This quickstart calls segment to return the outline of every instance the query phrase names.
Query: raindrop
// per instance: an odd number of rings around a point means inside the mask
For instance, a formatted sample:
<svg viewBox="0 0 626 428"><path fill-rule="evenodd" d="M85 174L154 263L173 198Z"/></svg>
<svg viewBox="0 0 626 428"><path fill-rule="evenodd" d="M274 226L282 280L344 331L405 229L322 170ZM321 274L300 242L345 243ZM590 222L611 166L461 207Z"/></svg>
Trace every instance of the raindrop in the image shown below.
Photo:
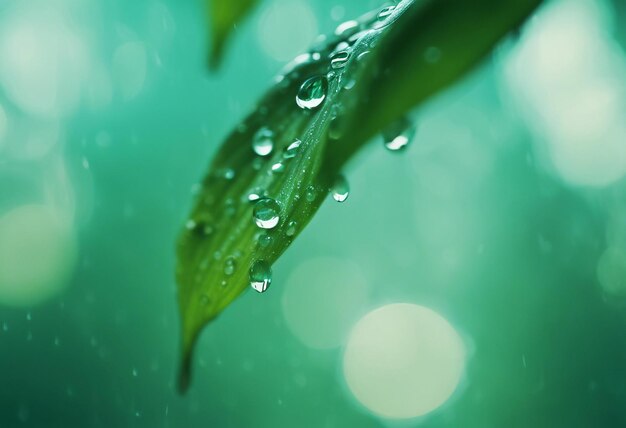
<svg viewBox="0 0 626 428"><path fill-rule="evenodd" d="M278 202L270 198L262 198L257 201L253 210L253 217L257 226L264 229L272 229L277 225L280 219L279 215L280 209Z"/></svg>
<svg viewBox="0 0 626 428"><path fill-rule="evenodd" d="M259 187L253 188L255 189L250 190L248 194L247 199L249 202L255 202L264 197L266 193L265 190Z"/></svg>
<svg viewBox="0 0 626 428"><path fill-rule="evenodd" d="M346 50L342 50L332 54L330 57L331 63L331 68L336 69L343 68L346 64L349 58L350 54L350 52Z"/></svg>
<svg viewBox="0 0 626 428"><path fill-rule="evenodd" d="M288 237L290 237L294 236L297 229L297 222L295 221L290 221L286 229L286 232L285 232Z"/></svg>
<svg viewBox="0 0 626 428"><path fill-rule="evenodd" d="M317 193L315 187L312 185L311 185L307 187L305 195L306 199L308 202L312 202L316 199L317 195Z"/></svg>
<svg viewBox="0 0 626 428"><path fill-rule="evenodd" d="M236 267L236 263L234 258L233 257L229 257L225 260L224 269L224 274L228 276L232 275L234 272Z"/></svg>
<svg viewBox="0 0 626 428"><path fill-rule="evenodd" d="M389 150L395 152L402 151L407 148L409 144L412 140L415 134L415 126L410 122L408 118L404 117L393 123L383 131L382 135L383 137L385 147Z"/></svg>
<svg viewBox="0 0 626 428"><path fill-rule="evenodd" d="M222 173L222 175L225 179L230 180L231 180L235 177L235 173L234 169L230 168L225 168Z"/></svg>
<svg viewBox="0 0 626 428"><path fill-rule="evenodd" d="M356 80L352 78L350 78L344 83L343 88L347 90L349 90L353 88L355 86Z"/></svg>
<svg viewBox="0 0 626 428"><path fill-rule="evenodd" d="M395 7L394 5L383 8L379 13L378 12L377 19L380 21L387 19L392 13L394 11Z"/></svg>
<svg viewBox="0 0 626 428"><path fill-rule="evenodd" d="M250 281L250 286L255 290L260 293L262 293L266 291L270 285L272 280L272 273L271 266L263 260L259 260L254 263L250 269L249 275Z"/></svg>
<svg viewBox="0 0 626 428"><path fill-rule="evenodd" d="M343 175L339 175L336 179L333 185L332 192L333 199L338 202L344 202L348 198L349 194L349 185L347 181Z"/></svg>
<svg viewBox="0 0 626 428"><path fill-rule="evenodd" d="M270 235L266 234L260 234L258 238L258 242L261 247L265 248L269 246L272 240L272 238Z"/></svg>
<svg viewBox="0 0 626 428"><path fill-rule="evenodd" d="M313 109L320 106L326 97L328 86L328 82L325 76L320 75L307 79L301 86L296 97L296 102L298 106L304 109Z"/></svg>
<svg viewBox="0 0 626 428"><path fill-rule="evenodd" d="M285 150L283 154L283 159L288 159L292 158L296 156L299 150L299 148L302 142L298 139L295 139Z"/></svg>
<svg viewBox="0 0 626 428"><path fill-rule="evenodd" d="M185 226L187 230L194 230L197 226L196 220L190 219L186 222Z"/></svg>
<svg viewBox="0 0 626 428"><path fill-rule="evenodd" d="M273 164L271 168L272 173L282 173L285 169L284 163L278 162L274 164Z"/></svg>
<svg viewBox="0 0 626 428"><path fill-rule="evenodd" d="M261 127L256 133L253 138L252 147L255 153L260 156L267 156L272 152L274 144L273 140L274 134L270 129L266 127Z"/></svg>

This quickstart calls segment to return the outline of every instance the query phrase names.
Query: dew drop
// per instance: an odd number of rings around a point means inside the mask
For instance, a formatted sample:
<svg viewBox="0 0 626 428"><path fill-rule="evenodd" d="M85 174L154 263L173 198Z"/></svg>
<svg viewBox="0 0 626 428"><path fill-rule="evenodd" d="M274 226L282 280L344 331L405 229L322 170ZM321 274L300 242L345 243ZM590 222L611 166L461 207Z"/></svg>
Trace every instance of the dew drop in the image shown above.
<svg viewBox="0 0 626 428"><path fill-rule="evenodd" d="M264 248L268 247L271 244L272 238L270 235L266 234L260 234L258 238L257 239L260 246Z"/></svg>
<svg viewBox="0 0 626 428"><path fill-rule="evenodd" d="M247 200L250 202L255 202L264 197L265 197L266 193L265 190L259 187L256 187L249 191L249 192L247 196Z"/></svg>
<svg viewBox="0 0 626 428"><path fill-rule="evenodd" d="M318 75L310 78L303 83L300 88L296 97L296 103L301 108L310 110L319 107L326 97L328 86L328 82L326 77L322 75Z"/></svg>
<svg viewBox="0 0 626 428"><path fill-rule="evenodd" d="M285 150L283 154L283 158L286 159L290 159L296 156L299 150L301 144L301 140L297 139L295 139Z"/></svg>
<svg viewBox="0 0 626 428"><path fill-rule="evenodd" d="M377 18L380 21L382 21L386 19L391 15L395 8L396 7L392 5L384 8L378 13Z"/></svg>
<svg viewBox="0 0 626 428"><path fill-rule="evenodd" d="M290 237L294 236L297 229L297 222L295 221L290 221L288 224L285 232L286 236Z"/></svg>
<svg viewBox="0 0 626 428"><path fill-rule="evenodd" d="M348 198L349 194L349 185L347 181L343 175L339 175L336 179L333 185L332 192L333 199L338 202L344 202Z"/></svg>
<svg viewBox="0 0 626 428"><path fill-rule="evenodd" d="M234 272L236 267L236 263L234 258L233 257L229 257L225 260L224 267L224 274L228 276L232 275Z"/></svg>
<svg viewBox="0 0 626 428"><path fill-rule="evenodd" d="M280 206L276 200L269 198L260 198L255 204L253 211L253 217L257 226L264 229L272 229L277 225L280 219L279 212L280 214Z"/></svg>
<svg viewBox="0 0 626 428"><path fill-rule="evenodd" d="M308 186L305 193L305 197L308 202L312 202L316 199L317 195L317 192L314 186L313 185L309 185L311 186Z"/></svg>
<svg viewBox="0 0 626 428"><path fill-rule="evenodd" d="M405 117L393 123L383 131L382 135L383 137L385 147L390 151L397 152L405 150L412 140L415 134L415 126Z"/></svg>
<svg viewBox="0 0 626 428"><path fill-rule="evenodd" d="M272 173L281 173L285 170L285 166L283 163L279 162L276 162L278 163L273 164L271 168Z"/></svg>
<svg viewBox="0 0 626 428"><path fill-rule="evenodd" d="M190 219L186 222L185 226L187 230L192 230L196 229L197 225L196 221L192 219Z"/></svg>
<svg viewBox="0 0 626 428"><path fill-rule="evenodd" d="M350 52L346 50L342 50L332 54L330 57L331 63L331 68L335 69L339 69L344 67L346 64L349 58L350 54Z"/></svg>
<svg viewBox="0 0 626 428"><path fill-rule="evenodd" d="M274 144L273 139L274 135L272 131L266 127L261 127L256 133L253 138L252 147L255 153L260 156L267 156L272 152Z"/></svg>
<svg viewBox="0 0 626 428"><path fill-rule="evenodd" d="M257 260L252 266L249 273L250 285L253 289L260 293L262 293L266 291L270 285L272 280L272 273L271 266L263 260Z"/></svg>

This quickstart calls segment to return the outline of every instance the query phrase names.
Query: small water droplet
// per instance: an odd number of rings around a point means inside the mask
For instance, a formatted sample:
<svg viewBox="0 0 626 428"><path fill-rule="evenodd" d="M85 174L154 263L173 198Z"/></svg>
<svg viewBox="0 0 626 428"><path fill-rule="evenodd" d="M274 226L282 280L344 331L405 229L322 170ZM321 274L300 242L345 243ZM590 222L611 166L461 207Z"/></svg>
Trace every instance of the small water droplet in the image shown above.
<svg viewBox="0 0 626 428"><path fill-rule="evenodd" d="M296 97L296 102L299 107L305 109L313 109L319 107L323 102L326 97L328 86L328 81L326 77L322 75L318 75L310 78L303 83L300 88Z"/></svg>
<svg viewBox="0 0 626 428"><path fill-rule="evenodd" d="M394 5L385 7L378 13L377 18L380 21L384 20L389 17L392 13L394 11L395 7Z"/></svg>
<svg viewBox="0 0 626 428"><path fill-rule="evenodd" d="M356 80L352 78L348 78L350 79L347 79L343 86L344 89L348 90L352 89L355 85L356 84Z"/></svg>
<svg viewBox="0 0 626 428"><path fill-rule="evenodd" d="M273 164L271 168L271 172L274 173L281 173L285 170L285 166L282 162L278 162L274 164Z"/></svg>
<svg viewBox="0 0 626 428"><path fill-rule="evenodd" d="M272 238L270 235L263 233L265 234L260 234L257 239L260 246L264 248L265 248L269 246L272 240Z"/></svg>
<svg viewBox="0 0 626 428"><path fill-rule="evenodd" d="M267 127L261 127L256 133L253 138L252 147L255 153L260 156L267 156L272 152L274 144L273 140L274 136L273 132Z"/></svg>
<svg viewBox="0 0 626 428"><path fill-rule="evenodd" d="M313 185L309 185L311 186L308 186L305 193L305 197L308 202L312 202L316 199L317 195L317 193L316 189Z"/></svg>
<svg viewBox="0 0 626 428"><path fill-rule="evenodd" d="M253 211L253 218L258 227L265 229L272 229L277 225L280 219L280 206L276 200L269 198L263 198L256 201Z"/></svg>
<svg viewBox="0 0 626 428"><path fill-rule="evenodd" d="M270 285L272 280L272 273L271 266L263 260L257 260L252 266L249 273L250 285L253 289L260 293L262 293L266 291Z"/></svg>
<svg viewBox="0 0 626 428"><path fill-rule="evenodd" d="M333 185L332 192L333 199L338 202L344 202L348 198L349 194L349 185L347 181L343 175L339 175L336 179Z"/></svg>
<svg viewBox="0 0 626 428"><path fill-rule="evenodd" d="M343 50L335 52L330 56L331 64L331 68L335 69L339 69L344 67L346 64L350 56L350 52L346 50Z"/></svg>
<svg viewBox="0 0 626 428"><path fill-rule="evenodd" d="M200 304L204 305L205 306L209 304L210 302L210 298L205 294L201 294L200 297Z"/></svg>
<svg viewBox="0 0 626 428"><path fill-rule="evenodd" d="M290 237L294 236L297 229L297 222L295 221L290 221L286 229L285 234L289 237Z"/></svg>
<svg viewBox="0 0 626 428"><path fill-rule="evenodd" d="M283 154L283 158L286 159L290 159L296 156L299 150L301 144L301 140L297 139L295 139L285 150Z"/></svg>
<svg viewBox="0 0 626 428"><path fill-rule="evenodd" d="M265 190L259 187L256 187L249 191L247 198L248 202L255 202L265 196L266 194Z"/></svg>
<svg viewBox="0 0 626 428"><path fill-rule="evenodd" d="M232 275L234 273L236 266L236 262L234 258L233 257L229 257L225 260L224 267L224 274L228 276Z"/></svg>
<svg viewBox="0 0 626 428"><path fill-rule="evenodd" d="M197 226L196 220L190 219L186 222L185 226L187 230L195 230Z"/></svg>
<svg viewBox="0 0 626 428"><path fill-rule="evenodd" d="M357 57L357 61L361 61L369 55L370 51L363 51L365 52L361 52Z"/></svg>
<svg viewBox="0 0 626 428"><path fill-rule="evenodd" d="M385 147L389 150L396 152L402 151L408 147L414 136L416 127L405 117L393 123L382 132Z"/></svg>
<svg viewBox="0 0 626 428"><path fill-rule="evenodd" d="M235 176L235 170L231 168L225 168L223 171L222 175L225 179L230 180L232 180Z"/></svg>

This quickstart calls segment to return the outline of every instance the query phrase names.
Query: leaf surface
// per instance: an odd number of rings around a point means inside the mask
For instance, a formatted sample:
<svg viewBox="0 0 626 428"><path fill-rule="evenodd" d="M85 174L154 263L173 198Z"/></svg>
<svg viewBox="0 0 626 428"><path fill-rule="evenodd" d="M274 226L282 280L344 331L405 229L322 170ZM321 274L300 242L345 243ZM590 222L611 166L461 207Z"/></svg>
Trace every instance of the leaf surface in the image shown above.
<svg viewBox="0 0 626 428"><path fill-rule="evenodd" d="M199 187L194 207L179 240L177 272L180 311L182 318L182 362L179 385L185 391L189 383L193 348L200 331L249 287L249 272L255 262L262 261L269 265L275 262L313 217L347 162L372 136L402 120L408 111L455 81L481 60L504 35L520 26L539 4L541 0L518 0L511 2L496 0L432 0L420 1L404 0L392 9L377 10L356 20L341 24L333 34L320 40L309 52L298 57L276 80L275 86L262 98L257 107L228 137L212 161L208 173ZM266 230L258 227L253 217L254 202L249 201L252 194L275 200L279 204L277 226ZM266 141L269 135L273 145L272 152L262 157L253 150L255 141ZM312 96L313 102L297 100L298 94ZM316 108L301 108L316 104L322 94L324 99ZM284 153L297 142L297 150Z"/></svg>

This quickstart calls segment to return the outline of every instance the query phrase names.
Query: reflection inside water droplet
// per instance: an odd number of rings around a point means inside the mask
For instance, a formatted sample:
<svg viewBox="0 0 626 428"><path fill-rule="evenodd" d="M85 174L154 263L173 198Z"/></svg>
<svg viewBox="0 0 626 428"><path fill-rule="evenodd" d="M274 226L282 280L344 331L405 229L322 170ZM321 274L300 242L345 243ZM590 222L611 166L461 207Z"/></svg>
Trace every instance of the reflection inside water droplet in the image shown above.
<svg viewBox="0 0 626 428"><path fill-rule="evenodd" d="M328 82L325 76L320 75L307 79L301 86L296 97L296 102L299 107L305 109L313 109L321 105L326 97L328 86Z"/></svg>

